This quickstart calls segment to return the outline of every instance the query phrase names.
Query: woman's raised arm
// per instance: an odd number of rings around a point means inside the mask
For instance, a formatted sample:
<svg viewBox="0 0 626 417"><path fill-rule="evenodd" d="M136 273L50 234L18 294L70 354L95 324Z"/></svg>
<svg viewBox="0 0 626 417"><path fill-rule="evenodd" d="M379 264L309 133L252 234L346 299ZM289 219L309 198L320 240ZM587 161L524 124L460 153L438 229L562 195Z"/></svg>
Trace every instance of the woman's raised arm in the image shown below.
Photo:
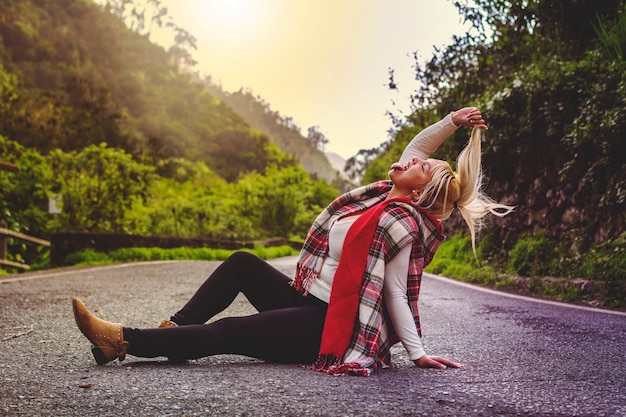
<svg viewBox="0 0 626 417"><path fill-rule="evenodd" d="M480 128L487 129L485 122L478 108L474 107L465 107L449 114L438 122L426 128L417 134L406 147L399 161L403 165L415 157L422 159L426 159L460 126L472 127L477 126Z"/></svg>

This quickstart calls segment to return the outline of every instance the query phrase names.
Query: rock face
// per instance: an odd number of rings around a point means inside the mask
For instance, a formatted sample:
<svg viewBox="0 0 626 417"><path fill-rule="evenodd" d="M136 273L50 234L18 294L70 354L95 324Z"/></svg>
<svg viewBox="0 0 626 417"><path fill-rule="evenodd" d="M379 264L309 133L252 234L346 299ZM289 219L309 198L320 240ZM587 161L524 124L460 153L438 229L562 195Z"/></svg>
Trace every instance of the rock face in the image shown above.
<svg viewBox="0 0 626 417"><path fill-rule="evenodd" d="M485 173L488 179L487 194L499 202L516 206L515 212L503 219L493 218L488 220L491 233L504 241L505 249L511 249L506 245L514 245L521 237L542 233L563 244L576 254L585 253L589 248L605 242L615 240L626 231L626 222L624 222L624 203L614 199L617 194L601 183L592 185L583 173L579 178L573 177L566 181L558 176L556 167L548 167L531 169L516 173L516 178L498 178L497 173ZM446 226L449 232L462 230L466 227L458 215L453 218ZM604 190L601 194L597 189Z"/></svg>

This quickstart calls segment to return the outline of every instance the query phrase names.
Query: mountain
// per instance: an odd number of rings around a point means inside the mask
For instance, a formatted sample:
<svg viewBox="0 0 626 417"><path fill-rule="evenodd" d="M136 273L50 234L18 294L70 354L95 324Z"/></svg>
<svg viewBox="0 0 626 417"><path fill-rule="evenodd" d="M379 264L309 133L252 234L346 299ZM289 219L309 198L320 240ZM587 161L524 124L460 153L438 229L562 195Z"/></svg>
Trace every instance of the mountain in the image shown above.
<svg viewBox="0 0 626 417"><path fill-rule="evenodd" d="M325 155L332 167L337 171L345 178L347 178L346 174L344 170L347 160L343 157L333 152L326 152Z"/></svg>
<svg viewBox="0 0 626 417"><path fill-rule="evenodd" d="M341 170L331 164L324 153L302 135L299 127L293 123L292 118L283 116L277 111L272 110L271 106L259 96L255 96L250 89L243 89L230 93L225 91L219 86L206 82L206 86L208 91L229 105L247 121L251 126L271 139L283 152L296 158L303 167L310 173L331 182L337 179L338 174Z"/></svg>

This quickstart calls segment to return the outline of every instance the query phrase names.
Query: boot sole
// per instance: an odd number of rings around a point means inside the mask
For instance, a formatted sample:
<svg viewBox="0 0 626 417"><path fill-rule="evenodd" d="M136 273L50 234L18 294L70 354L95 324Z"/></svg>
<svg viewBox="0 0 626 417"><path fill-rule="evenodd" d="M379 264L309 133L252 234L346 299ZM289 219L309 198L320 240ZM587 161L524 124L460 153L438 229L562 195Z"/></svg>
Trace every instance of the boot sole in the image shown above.
<svg viewBox="0 0 626 417"><path fill-rule="evenodd" d="M93 356L96 361L97 365L103 365L111 361L111 360L106 358L103 353L101 349L95 346L92 346L91 351Z"/></svg>

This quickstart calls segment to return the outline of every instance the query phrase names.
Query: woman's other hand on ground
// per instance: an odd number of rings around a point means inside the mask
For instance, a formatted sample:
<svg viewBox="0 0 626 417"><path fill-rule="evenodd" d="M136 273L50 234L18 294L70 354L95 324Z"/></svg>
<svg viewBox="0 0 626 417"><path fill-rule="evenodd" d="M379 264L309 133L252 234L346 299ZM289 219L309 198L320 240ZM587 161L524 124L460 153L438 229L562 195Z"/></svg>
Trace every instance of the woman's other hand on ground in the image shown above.
<svg viewBox="0 0 626 417"><path fill-rule="evenodd" d="M466 107L456 111L452 113L452 120L455 125L459 126L474 127L478 127L482 129L486 129L488 128L483 118L481 113L478 108L474 107Z"/></svg>
<svg viewBox="0 0 626 417"><path fill-rule="evenodd" d="M414 362L418 367L427 368L431 368L444 369L448 367L455 368L462 368L463 365L438 356L434 356L425 355L414 361Z"/></svg>

